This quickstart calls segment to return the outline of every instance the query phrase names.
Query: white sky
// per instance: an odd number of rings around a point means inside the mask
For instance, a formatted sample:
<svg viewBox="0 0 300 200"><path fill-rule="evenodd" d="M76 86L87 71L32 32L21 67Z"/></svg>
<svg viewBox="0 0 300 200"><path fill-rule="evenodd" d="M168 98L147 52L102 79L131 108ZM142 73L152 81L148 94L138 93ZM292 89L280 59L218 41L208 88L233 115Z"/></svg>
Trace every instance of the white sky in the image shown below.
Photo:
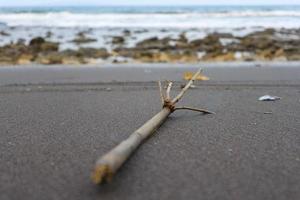
<svg viewBox="0 0 300 200"><path fill-rule="evenodd" d="M42 6L53 5L267 5L281 5L285 4L290 5L296 5L294 4L300 5L300 0L285 0L287 1L281 0L0 0L0 6L29 6L38 5Z"/></svg>

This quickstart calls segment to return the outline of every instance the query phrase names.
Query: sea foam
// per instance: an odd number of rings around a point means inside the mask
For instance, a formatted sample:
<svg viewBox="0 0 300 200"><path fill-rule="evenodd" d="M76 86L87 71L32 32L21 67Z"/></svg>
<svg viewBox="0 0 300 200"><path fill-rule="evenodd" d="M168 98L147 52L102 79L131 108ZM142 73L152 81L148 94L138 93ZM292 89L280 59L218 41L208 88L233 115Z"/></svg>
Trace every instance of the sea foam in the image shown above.
<svg viewBox="0 0 300 200"><path fill-rule="evenodd" d="M202 12L154 13L87 13L89 12L79 13L66 11L62 12L52 12L38 13L34 12L8 13L0 13L0 23L5 24L8 26L43 27L92 27L96 28L107 27L116 27L120 28L133 27L158 28L166 28L170 27L177 28L228 28L251 27L256 27L293 28L298 28L300 25L300 12L296 10L279 10L263 11L247 10L237 11Z"/></svg>

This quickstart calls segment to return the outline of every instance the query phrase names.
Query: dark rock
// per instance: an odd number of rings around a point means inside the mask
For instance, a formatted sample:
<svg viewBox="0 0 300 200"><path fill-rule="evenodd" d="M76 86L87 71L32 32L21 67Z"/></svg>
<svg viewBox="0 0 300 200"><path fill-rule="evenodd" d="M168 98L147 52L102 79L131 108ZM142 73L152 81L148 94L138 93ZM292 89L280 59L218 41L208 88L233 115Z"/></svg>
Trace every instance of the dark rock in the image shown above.
<svg viewBox="0 0 300 200"><path fill-rule="evenodd" d="M4 31L0 31L0 36L10 36L10 34Z"/></svg>
<svg viewBox="0 0 300 200"><path fill-rule="evenodd" d="M209 35L211 35L212 36L220 39L221 38L234 38L234 36L230 33L221 33L215 32Z"/></svg>
<svg viewBox="0 0 300 200"><path fill-rule="evenodd" d="M27 54L28 50L27 46L23 44L9 44L11 45L6 45L2 47L0 47L0 64L17 64L18 60L19 57L23 54Z"/></svg>
<svg viewBox="0 0 300 200"><path fill-rule="evenodd" d="M126 29L123 31L123 35L127 37L131 35L131 31Z"/></svg>
<svg viewBox="0 0 300 200"><path fill-rule="evenodd" d="M90 43L98 41L96 40L98 39L83 37L79 37L81 38L76 38L70 42L72 42L77 44Z"/></svg>
<svg viewBox="0 0 300 200"><path fill-rule="evenodd" d="M214 36L209 35L205 37L206 38L191 41L190 43L193 45L198 46L204 44L210 44L219 42L219 38Z"/></svg>
<svg viewBox="0 0 300 200"><path fill-rule="evenodd" d="M59 44L57 43L50 42L46 42L44 43L40 46L40 50L43 52L56 51L54 52L58 51L59 47Z"/></svg>
<svg viewBox="0 0 300 200"><path fill-rule="evenodd" d="M207 35L205 38L192 41L191 40L191 45L196 46L206 45L217 44L221 44L219 38L220 40L220 37L216 35Z"/></svg>
<svg viewBox="0 0 300 200"><path fill-rule="evenodd" d="M29 46L39 46L44 43L46 42L44 38L40 37L35 37L37 38L34 38L30 41Z"/></svg>
<svg viewBox="0 0 300 200"><path fill-rule="evenodd" d="M148 50L142 50L138 48L130 48L132 49L126 48L123 48L119 49L115 49L115 53L119 56L125 57L129 57L141 62L150 63L174 62L196 62L198 61L198 57L196 52L189 50L183 50L185 51L177 50L167 50L163 51L150 49Z"/></svg>
<svg viewBox="0 0 300 200"><path fill-rule="evenodd" d="M53 35L54 34L50 31L49 30L46 34L46 38L51 38Z"/></svg>
<svg viewBox="0 0 300 200"><path fill-rule="evenodd" d="M137 48L144 49L156 49L163 50L172 49L175 48L171 46L169 42L173 40L172 39L168 37L161 39L160 39L157 37L151 37L153 38L149 38L137 43L136 46Z"/></svg>
<svg viewBox="0 0 300 200"><path fill-rule="evenodd" d="M68 57L80 57L83 55L81 54L76 50L66 49L68 50L65 50L60 52L63 56Z"/></svg>
<svg viewBox="0 0 300 200"><path fill-rule="evenodd" d="M137 53L141 51L137 48L116 48L115 50L114 48L113 54L117 55L118 56L132 58L134 58Z"/></svg>
<svg viewBox="0 0 300 200"><path fill-rule="evenodd" d="M86 64L87 62L84 57L77 56L75 52L73 56L71 52L65 53L67 52L50 52L52 53L43 54L39 54L37 58L35 60L36 63L47 65L58 64Z"/></svg>
<svg viewBox="0 0 300 200"><path fill-rule="evenodd" d="M184 43L188 43L188 40L186 36L185 32L184 32L180 34L179 37L178 41Z"/></svg>
<svg viewBox="0 0 300 200"><path fill-rule="evenodd" d="M85 32L80 32L76 35L78 36L70 42L72 42L77 44L77 45L81 44L88 43L96 42L98 40L94 38L90 38L85 35Z"/></svg>
<svg viewBox="0 0 300 200"><path fill-rule="evenodd" d="M177 40L175 45L176 49L189 49L190 47L189 42L188 44L188 40L185 34L186 33L182 33L179 35L179 39Z"/></svg>
<svg viewBox="0 0 300 200"><path fill-rule="evenodd" d="M256 31L245 36L246 37L261 37L265 36L268 37L273 36L276 32L276 30L272 28L267 28L269 29L266 29L262 31Z"/></svg>
<svg viewBox="0 0 300 200"><path fill-rule="evenodd" d="M298 45L294 45L298 43L296 42L291 45L286 45L284 46L283 44L282 51L283 51L285 56L286 56L287 60L296 61L296 60L300 60L300 46Z"/></svg>
<svg viewBox="0 0 300 200"><path fill-rule="evenodd" d="M85 58L83 54L78 51L74 50L73 50L67 49L69 50L65 50L61 52L60 53L62 57L62 64L83 64L88 63L85 60Z"/></svg>
<svg viewBox="0 0 300 200"><path fill-rule="evenodd" d="M134 31L135 34L139 34L148 32L148 30L146 29L140 29L142 30L138 30Z"/></svg>
<svg viewBox="0 0 300 200"><path fill-rule="evenodd" d="M223 49L223 47L218 36L214 35L209 35L205 37L206 38L195 40L190 42L190 46L198 51L204 51L208 53L222 53Z"/></svg>
<svg viewBox="0 0 300 200"><path fill-rule="evenodd" d="M84 64L88 63L88 59L99 59L97 58L105 59L109 57L110 55L107 51L106 49L102 48L103 49L87 48L81 48L78 50L65 50L59 53L62 55L62 60L63 64Z"/></svg>
<svg viewBox="0 0 300 200"><path fill-rule="evenodd" d="M81 48L78 50L78 54L83 57L92 58L104 58L104 59L109 57L110 55L107 50L103 48L99 49L93 48Z"/></svg>
<svg viewBox="0 0 300 200"><path fill-rule="evenodd" d="M86 34L89 32L85 31L80 31L82 32L79 32L75 35L78 37L86 37Z"/></svg>
<svg viewBox="0 0 300 200"><path fill-rule="evenodd" d="M45 39L41 37L37 37L32 39L29 44L30 50L32 50L34 52L50 52L54 51L54 52L58 51L59 47L59 45L58 43L50 42L46 41Z"/></svg>
<svg viewBox="0 0 300 200"><path fill-rule="evenodd" d="M124 37L120 36L114 36L112 39L112 44L117 45L123 44L125 41Z"/></svg>
<svg viewBox="0 0 300 200"><path fill-rule="evenodd" d="M160 32L168 32L168 30L166 29L161 29Z"/></svg>
<svg viewBox="0 0 300 200"><path fill-rule="evenodd" d="M26 40L21 38L19 39L18 39L16 44L19 45L25 45Z"/></svg>
<svg viewBox="0 0 300 200"><path fill-rule="evenodd" d="M258 50L262 50L270 48L276 48L276 43L272 38L264 36L263 37L259 37L255 36L256 37L251 37L247 36L241 40L241 44L244 48L245 46L245 50L249 50L253 51Z"/></svg>

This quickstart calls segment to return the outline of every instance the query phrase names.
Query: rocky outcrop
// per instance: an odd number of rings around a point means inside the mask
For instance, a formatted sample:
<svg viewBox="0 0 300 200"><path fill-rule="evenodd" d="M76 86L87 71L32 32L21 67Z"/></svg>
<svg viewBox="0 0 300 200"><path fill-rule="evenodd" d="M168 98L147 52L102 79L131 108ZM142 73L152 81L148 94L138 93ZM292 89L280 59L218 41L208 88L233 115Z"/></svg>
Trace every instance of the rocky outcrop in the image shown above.
<svg viewBox="0 0 300 200"><path fill-rule="evenodd" d="M163 50L161 51L166 50L172 49L175 48L171 46L170 42L173 41L172 39L168 37L161 39L160 39L157 37L151 37L153 38L146 39L136 44L136 48L140 49L141 50L152 50L150 49Z"/></svg>
<svg viewBox="0 0 300 200"><path fill-rule="evenodd" d="M17 64L23 65L28 64L35 63L48 65L53 64L84 64L89 63L89 59L105 59L110 56L109 52L105 49L101 48L98 49L94 48L81 48L77 50L71 50L59 51L59 45L60 44L48 41L41 37L38 37L31 40L27 46L24 42L17 42L16 44L12 44L0 47L0 64L4 65Z"/></svg>
<svg viewBox="0 0 300 200"><path fill-rule="evenodd" d="M227 33L212 33L203 38L191 41L186 38L185 33L180 34L176 40L168 37L160 39L158 37L154 37L146 39L137 43L135 47L131 48L116 48L114 51L114 55L132 58L135 60L142 62L195 62L203 60L204 61L233 61L237 60L246 61L263 60L261 61L276 60L300 60L300 49L299 51L300 41L295 40L287 41L281 41L276 35L276 31L273 29L265 29L267 30L252 33L242 37L235 37L231 34ZM222 44L221 40L225 40L233 41L226 44ZM204 54L201 56L196 56L200 54Z"/></svg>
<svg viewBox="0 0 300 200"><path fill-rule="evenodd" d="M121 36L116 36L112 38L112 44L117 45L121 45L125 43L125 38Z"/></svg>
<svg viewBox="0 0 300 200"><path fill-rule="evenodd" d="M87 37L85 33L86 32L79 32L77 35L77 37L70 41L77 44L78 45L88 43L96 42L97 40L98 39Z"/></svg>
<svg viewBox="0 0 300 200"><path fill-rule="evenodd" d="M21 56L27 54L31 54L28 50L27 46L23 44L11 44L9 45L5 45L7 46L0 47L0 64L18 64L18 61Z"/></svg>
<svg viewBox="0 0 300 200"><path fill-rule="evenodd" d="M29 44L29 50L37 53L40 52L57 52L59 49L59 45L58 43L50 42L46 41L45 39L41 37L37 37L37 38L32 39Z"/></svg>
<svg viewBox="0 0 300 200"><path fill-rule="evenodd" d="M104 59L108 58L110 54L108 53L106 49L85 48L81 48L78 50L67 50L60 52L45 53L39 54L39 55L35 61L38 63L50 65L48 64L85 64L89 63L89 60L94 59Z"/></svg>
<svg viewBox="0 0 300 200"><path fill-rule="evenodd" d="M283 29L281 30L267 29L251 33L242 37L237 37L229 33L212 33L203 38L193 40L189 40L185 32L178 35L178 37L166 37L162 38L156 37L152 37L138 42L132 47L126 47L126 41L136 33L126 30L119 36L112 37L110 44L112 44L112 50L110 52L103 48L80 48L79 45L77 50L68 50L60 51L58 43L52 42L40 37L34 38L27 44L22 38L18 42L0 47L0 64L28 64L32 63L49 64L84 64L94 62L100 59L112 62L128 62L167 63L195 63L201 61L217 62L238 61L300 61L300 30L293 30ZM77 34L78 41L73 41L79 44L96 40L91 38L86 37L87 32L82 32ZM281 37L281 34L287 34L289 33L294 34L295 37Z"/></svg>
<svg viewBox="0 0 300 200"><path fill-rule="evenodd" d="M126 37L132 36L131 35L131 31L126 29L123 31L123 35Z"/></svg>
<svg viewBox="0 0 300 200"><path fill-rule="evenodd" d="M81 48L77 51L77 55L78 54L83 57L92 58L100 58L105 59L109 57L110 55L106 49L102 48L98 49L94 48Z"/></svg>
<svg viewBox="0 0 300 200"><path fill-rule="evenodd" d="M0 36L6 36L6 37L10 36L10 34L4 31L0 31Z"/></svg>

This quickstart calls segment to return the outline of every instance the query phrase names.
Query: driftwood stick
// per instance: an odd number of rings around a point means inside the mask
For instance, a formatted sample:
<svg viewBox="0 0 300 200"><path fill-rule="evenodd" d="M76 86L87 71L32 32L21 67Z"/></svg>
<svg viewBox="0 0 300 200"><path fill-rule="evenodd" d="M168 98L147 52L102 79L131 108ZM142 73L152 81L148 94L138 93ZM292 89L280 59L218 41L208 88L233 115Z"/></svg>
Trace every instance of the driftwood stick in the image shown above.
<svg viewBox="0 0 300 200"><path fill-rule="evenodd" d="M165 120L167 116L171 114L171 110L168 108L163 108L161 111L148 121L140 128L130 135L130 137L122 142L108 153L106 154L96 162L96 166L94 171L92 175L92 179L94 183L99 184L103 182L103 181L110 182L113 176L122 165L130 156L138 146L156 130Z"/></svg>
<svg viewBox="0 0 300 200"><path fill-rule="evenodd" d="M171 99L170 94L170 93L173 83L169 81L168 84L166 92L166 97L169 101Z"/></svg>
<svg viewBox="0 0 300 200"><path fill-rule="evenodd" d="M185 107L177 107L176 106L175 111L178 110L188 110L192 111L201 112L205 114L214 114L216 113L203 109L201 109L189 107L183 106Z"/></svg>
<svg viewBox="0 0 300 200"><path fill-rule="evenodd" d="M158 81L158 83L160 95L161 100L162 104L164 104L165 98L163 92L161 81Z"/></svg>
<svg viewBox="0 0 300 200"><path fill-rule="evenodd" d="M160 81L158 82L160 93L161 98L163 102L163 109L152 118L148 121L142 126L134 132L126 139L109 152L97 160L94 170L92 174L92 179L95 184L99 184L105 182L110 182L113 176L118 170L126 161L130 156L140 145L144 141L153 134L154 131L158 129L161 124L165 121L170 114L176 110L185 109L187 110L200 111L208 114L213 113L208 111L204 110L190 108L188 107L176 108L175 105L183 96L185 92L189 89L192 84L201 71L201 68L197 72L188 83L177 96L172 100L170 100L170 93L172 85L172 82L169 82L166 93L167 93L167 99L163 94L162 86Z"/></svg>
<svg viewBox="0 0 300 200"><path fill-rule="evenodd" d="M196 78L202 71L201 67L194 75L192 78L185 86L181 91L172 101L173 104L175 104L182 98L185 93L191 86Z"/></svg>

